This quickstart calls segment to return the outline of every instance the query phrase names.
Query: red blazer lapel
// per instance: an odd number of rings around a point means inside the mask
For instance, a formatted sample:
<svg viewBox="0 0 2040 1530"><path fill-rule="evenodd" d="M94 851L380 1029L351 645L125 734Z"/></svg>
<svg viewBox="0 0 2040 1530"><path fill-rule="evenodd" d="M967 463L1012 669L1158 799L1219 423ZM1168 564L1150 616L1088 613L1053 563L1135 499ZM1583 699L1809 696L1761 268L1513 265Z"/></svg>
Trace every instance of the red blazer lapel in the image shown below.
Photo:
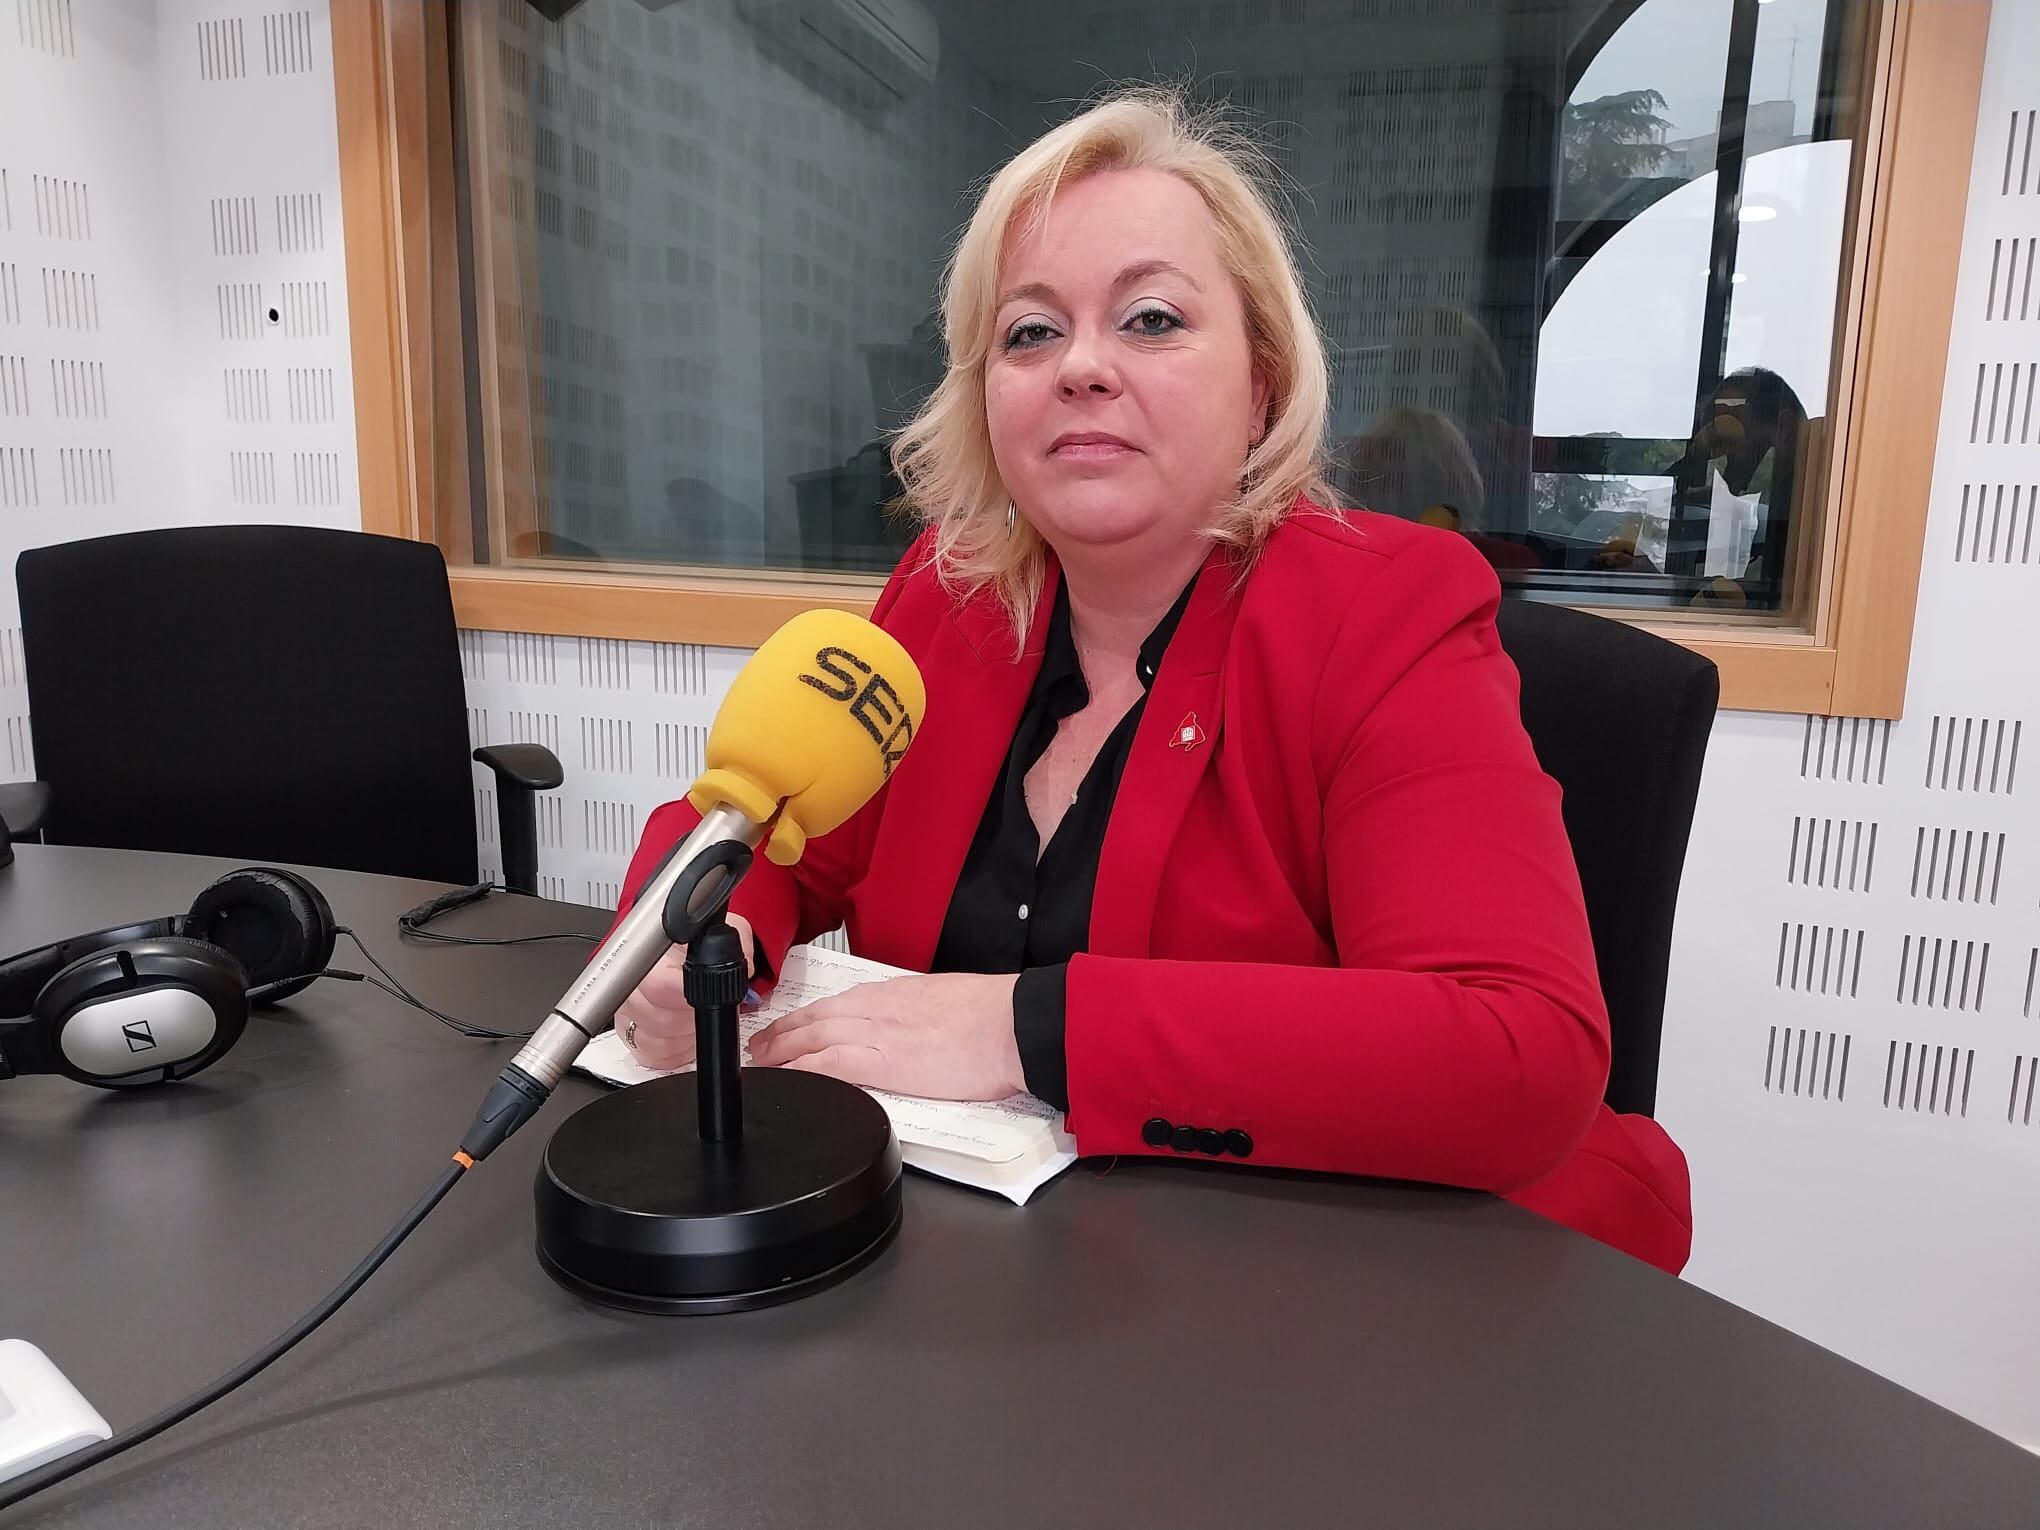
<svg viewBox="0 0 2040 1530"><path fill-rule="evenodd" d="M1148 696L1114 803L1104 842L1093 900L1089 950L1100 955L1143 957L1150 955L1153 916L1164 868L1183 817L1221 743L1221 673L1236 614L1238 572L1226 548L1219 548L1208 558Z"/></svg>
<svg viewBox="0 0 2040 1530"><path fill-rule="evenodd" d="M929 696L925 720L889 790L891 808L873 849L867 884L875 892L873 916L888 928L889 961L922 972L932 961L949 905L996 774L1005 759L1040 665L1060 575L1051 563L1028 638L1016 662L1006 614L995 597L984 595L957 608L938 628L921 662Z"/></svg>

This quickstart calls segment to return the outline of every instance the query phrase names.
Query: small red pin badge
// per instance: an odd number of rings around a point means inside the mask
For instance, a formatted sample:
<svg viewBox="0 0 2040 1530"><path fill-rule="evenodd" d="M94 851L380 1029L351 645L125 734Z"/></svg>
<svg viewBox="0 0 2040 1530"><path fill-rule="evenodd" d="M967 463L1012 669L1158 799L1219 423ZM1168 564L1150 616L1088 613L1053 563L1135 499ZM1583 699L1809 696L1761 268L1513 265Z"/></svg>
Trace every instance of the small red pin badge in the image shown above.
<svg viewBox="0 0 2040 1530"><path fill-rule="evenodd" d="M1180 747L1187 752L1205 741L1207 735L1198 723L1194 711L1186 714L1171 737L1170 747Z"/></svg>

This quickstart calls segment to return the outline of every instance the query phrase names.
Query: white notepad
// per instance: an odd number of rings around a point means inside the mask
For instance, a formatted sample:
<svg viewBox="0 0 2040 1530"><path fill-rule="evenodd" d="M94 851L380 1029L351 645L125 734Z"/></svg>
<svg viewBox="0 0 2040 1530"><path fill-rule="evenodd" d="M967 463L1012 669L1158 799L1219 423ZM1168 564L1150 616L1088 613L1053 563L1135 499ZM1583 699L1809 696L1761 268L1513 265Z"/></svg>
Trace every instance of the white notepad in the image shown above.
<svg viewBox="0 0 2040 1530"><path fill-rule="evenodd" d="M1027 1094L989 1103L936 1101L868 1089L890 1117L907 1165L943 1178L1003 1195L1019 1206L1076 1160L1074 1141L1064 1129L1060 1111ZM902 969L807 944L790 950L768 1003L742 1012L738 1027L747 1060L749 1037L772 1020L810 1003L867 982L907 975ZM613 1030L585 1047L574 1067L610 1084L632 1085L665 1075L640 1065Z"/></svg>

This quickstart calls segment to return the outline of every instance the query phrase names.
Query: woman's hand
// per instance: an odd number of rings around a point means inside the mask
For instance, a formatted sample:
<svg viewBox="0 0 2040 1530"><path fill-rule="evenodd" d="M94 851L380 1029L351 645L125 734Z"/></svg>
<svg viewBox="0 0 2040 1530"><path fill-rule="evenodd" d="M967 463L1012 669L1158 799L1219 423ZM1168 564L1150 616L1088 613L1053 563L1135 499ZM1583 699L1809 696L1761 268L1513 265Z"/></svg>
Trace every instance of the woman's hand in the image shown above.
<svg viewBox="0 0 2040 1530"><path fill-rule="evenodd" d="M822 1072L861 1085L932 1099L994 1100L1025 1091L1025 1080L1014 1034L1012 997L1017 975L943 974L901 977L857 986L781 1017L750 1038L752 1062Z"/></svg>
<svg viewBox="0 0 2040 1530"><path fill-rule="evenodd" d="M641 1066L659 1071L680 1067L695 1060L695 1014L684 998L682 971L687 947L675 946L665 953L628 998L617 1008L614 1025ZM754 930L741 915L729 912L725 917L740 939L747 970L754 969Z"/></svg>

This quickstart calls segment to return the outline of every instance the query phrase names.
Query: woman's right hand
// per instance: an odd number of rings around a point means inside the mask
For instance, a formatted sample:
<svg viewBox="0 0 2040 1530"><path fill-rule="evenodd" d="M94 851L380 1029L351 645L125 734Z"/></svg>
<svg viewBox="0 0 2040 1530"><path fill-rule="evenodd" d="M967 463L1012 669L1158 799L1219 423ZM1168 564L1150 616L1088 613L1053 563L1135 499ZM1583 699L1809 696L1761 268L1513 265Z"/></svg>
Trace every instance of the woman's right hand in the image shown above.
<svg viewBox="0 0 2040 1530"><path fill-rule="evenodd" d="M642 1067L665 1071L692 1063L696 1057L694 1012L684 997L682 972L687 947L677 945L669 949L617 1010L613 1024ZM741 942L747 970L755 970L753 929L745 918L732 912L725 916Z"/></svg>

